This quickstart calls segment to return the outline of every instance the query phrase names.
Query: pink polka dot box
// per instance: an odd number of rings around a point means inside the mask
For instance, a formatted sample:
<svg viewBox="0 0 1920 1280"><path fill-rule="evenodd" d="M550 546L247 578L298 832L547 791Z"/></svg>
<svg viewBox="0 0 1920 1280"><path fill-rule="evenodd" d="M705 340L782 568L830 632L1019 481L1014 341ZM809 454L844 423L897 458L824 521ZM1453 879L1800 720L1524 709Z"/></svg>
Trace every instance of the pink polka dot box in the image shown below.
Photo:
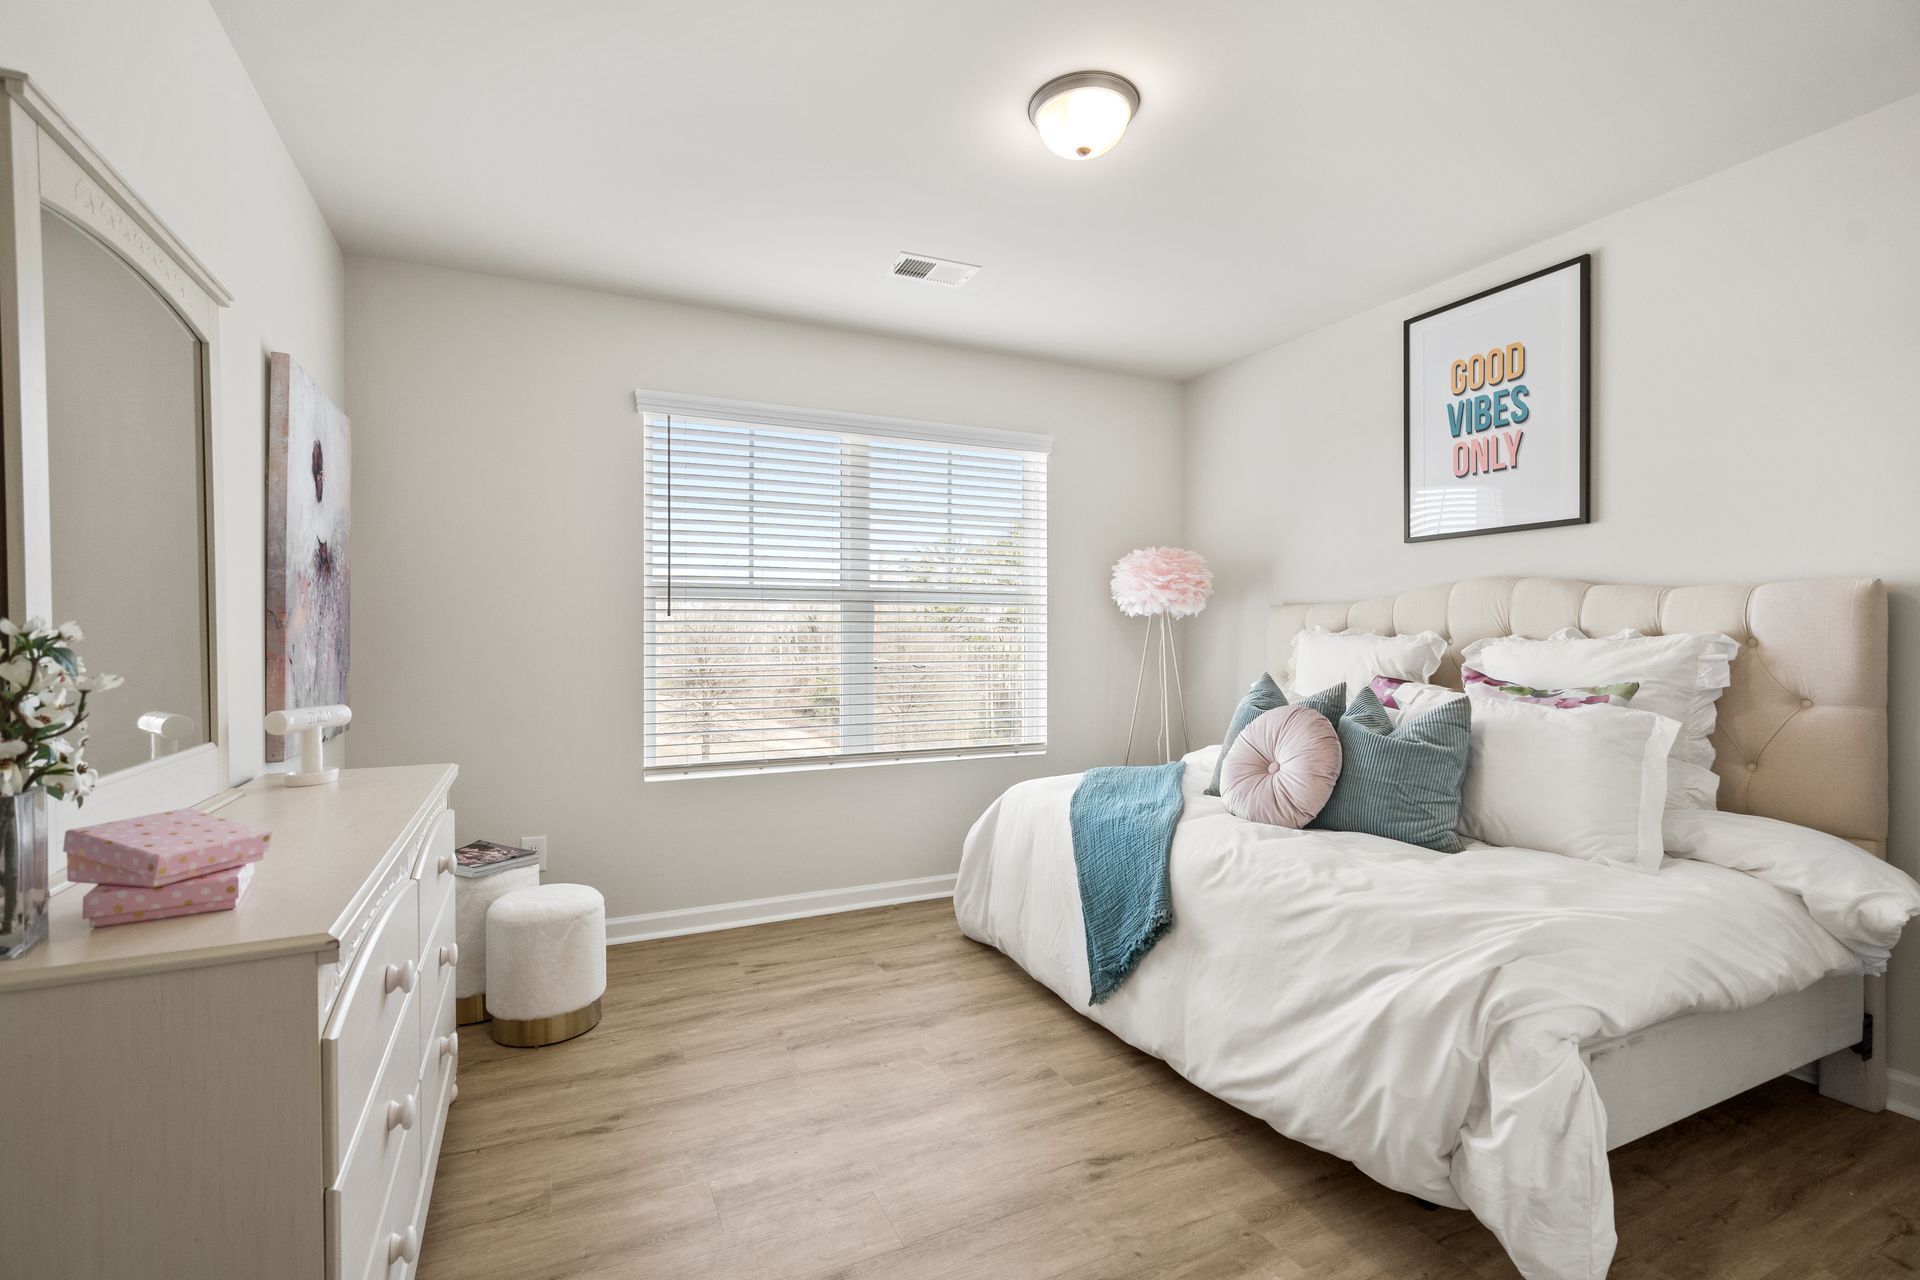
<svg viewBox="0 0 1920 1280"><path fill-rule="evenodd" d="M101 884L88 891L82 902L82 915L93 927L99 927L234 909L246 891L255 869L253 863L245 863L158 887L145 887Z"/></svg>
<svg viewBox="0 0 1920 1280"><path fill-rule="evenodd" d="M175 810L73 829L66 833L64 847L68 857L68 877L72 881L153 889L257 861L265 855L271 834L195 810Z"/></svg>

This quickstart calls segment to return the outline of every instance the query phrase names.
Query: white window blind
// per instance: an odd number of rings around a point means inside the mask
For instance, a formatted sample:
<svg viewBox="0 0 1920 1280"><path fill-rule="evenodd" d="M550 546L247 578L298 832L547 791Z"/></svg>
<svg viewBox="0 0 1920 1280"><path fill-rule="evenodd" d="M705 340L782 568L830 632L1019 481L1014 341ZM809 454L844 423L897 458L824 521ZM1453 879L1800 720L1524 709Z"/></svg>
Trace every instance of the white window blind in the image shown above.
<svg viewBox="0 0 1920 1280"><path fill-rule="evenodd" d="M645 772L649 777L1006 753L1042 749L1046 739L1046 438L637 393L645 433Z"/></svg>

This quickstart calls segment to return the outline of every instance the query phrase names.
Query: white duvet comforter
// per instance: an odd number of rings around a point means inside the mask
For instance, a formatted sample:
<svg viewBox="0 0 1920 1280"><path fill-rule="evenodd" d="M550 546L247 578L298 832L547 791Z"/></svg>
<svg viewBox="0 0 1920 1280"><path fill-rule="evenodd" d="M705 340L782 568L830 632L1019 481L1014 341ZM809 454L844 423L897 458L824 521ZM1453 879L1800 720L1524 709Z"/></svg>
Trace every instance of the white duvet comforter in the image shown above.
<svg viewBox="0 0 1920 1280"><path fill-rule="evenodd" d="M1284 1134L1346 1158L1379 1182L1440 1204L1469 1208L1497 1234L1525 1276L1566 1280L1604 1277L1615 1247L1603 1106L1578 1051L1581 1042L1628 1033L1690 1011L1742 1009L1863 965L1790 894L1751 874L1673 859L1655 876L1543 853L1481 847L1448 857L1373 836L1268 827L1231 818L1220 799L1203 796L1213 753L1188 756L1185 811L1170 852L1175 925L1110 1001L1092 1008L1068 815L1078 775L1027 781L1008 790L976 823L966 842L954 903L965 934L1001 950L1081 1012L1217 1096L1263 1119Z"/></svg>

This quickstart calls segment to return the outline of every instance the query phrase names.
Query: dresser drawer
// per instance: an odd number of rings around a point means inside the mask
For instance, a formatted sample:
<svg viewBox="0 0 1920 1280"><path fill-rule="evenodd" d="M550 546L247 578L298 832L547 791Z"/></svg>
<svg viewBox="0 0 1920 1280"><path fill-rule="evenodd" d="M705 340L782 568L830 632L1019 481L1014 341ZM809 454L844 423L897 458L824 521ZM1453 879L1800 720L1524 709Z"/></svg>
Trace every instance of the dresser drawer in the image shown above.
<svg viewBox="0 0 1920 1280"><path fill-rule="evenodd" d="M407 1160L396 1175L390 1188L364 1280L410 1280L417 1270L425 1224L416 1217L424 1171L422 1162L426 1147L421 1134L417 1131L407 1136Z"/></svg>
<svg viewBox="0 0 1920 1280"><path fill-rule="evenodd" d="M412 882L411 869L418 856L420 842L416 840L406 855L386 863L377 881L369 882L364 900L353 919L341 931L337 959L320 967L320 1030L324 1033L343 996L343 988L384 920L394 894L400 886Z"/></svg>
<svg viewBox="0 0 1920 1280"><path fill-rule="evenodd" d="M346 1164L326 1193L328 1280L357 1280L388 1275L389 1209L397 1195L410 1207L416 1197L420 1175L421 1136L427 1129L419 1095L418 1059L409 1042L395 1045L371 1091L372 1101L349 1148ZM409 1025L417 1024L418 1001L408 997ZM402 1274L396 1265L391 1274Z"/></svg>
<svg viewBox="0 0 1920 1280"><path fill-rule="evenodd" d="M409 998L421 983L417 921L417 885L404 879L393 893L359 953L322 1037L323 1146L329 1182L340 1172L369 1104L389 1050L400 1036L397 1057L409 1066L417 1062L420 1035L417 1011L408 1027L401 1027L406 1014L419 1006Z"/></svg>
<svg viewBox="0 0 1920 1280"><path fill-rule="evenodd" d="M419 1129L407 1135L405 1162L394 1175L394 1184L386 1193L386 1209L380 1218L380 1230L375 1232L365 1280L410 1280L420 1265L420 1236L426 1235L426 1222L414 1216L420 1204L420 1179L427 1173L421 1168L427 1146Z"/></svg>
<svg viewBox="0 0 1920 1280"><path fill-rule="evenodd" d="M425 1025L440 1004L443 993L452 993L456 985L456 968L458 957L455 908L449 900L440 915L423 935L423 943L419 961L420 977L419 989L425 998L422 1003L423 1032L429 1040L436 1033Z"/></svg>
<svg viewBox="0 0 1920 1280"><path fill-rule="evenodd" d="M413 867L413 875L418 884L418 924L420 936L425 939L431 927L449 907L453 899L455 878L453 870L455 863L454 814L449 810L439 814L430 827Z"/></svg>
<svg viewBox="0 0 1920 1280"><path fill-rule="evenodd" d="M456 992L450 982L445 988L442 1009L431 1018L427 1051L421 1065L422 1126L420 1145L420 1180L410 1221L423 1236L427 1226L427 1215L446 1125L447 1113L457 1080L459 1039L455 1019Z"/></svg>
<svg viewBox="0 0 1920 1280"><path fill-rule="evenodd" d="M440 1006L430 1013L423 1009L423 1018L428 1026L426 1051L419 1065L423 1147L428 1162L439 1140L452 1085L457 1074L459 1039L454 1020L454 991L450 984L445 988Z"/></svg>

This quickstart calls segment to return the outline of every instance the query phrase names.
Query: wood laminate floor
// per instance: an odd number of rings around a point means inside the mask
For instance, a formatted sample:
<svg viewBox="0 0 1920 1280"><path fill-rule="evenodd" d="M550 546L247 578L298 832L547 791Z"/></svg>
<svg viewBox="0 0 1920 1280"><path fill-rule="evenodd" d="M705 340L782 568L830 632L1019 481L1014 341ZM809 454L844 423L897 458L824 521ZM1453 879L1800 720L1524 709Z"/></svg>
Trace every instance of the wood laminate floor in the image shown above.
<svg viewBox="0 0 1920 1280"><path fill-rule="evenodd" d="M637 1277L1131 1280L1135 1278L1387 1280L1515 1275L1493 1237L1466 1212L1427 1209L1211 1098L1069 1009L1000 954L960 937L947 902L932 902L613 948L603 1023L581 1039L536 1051L499 1048L480 1025L463 1029L459 1075L418 1274L421 1280ZM1675 1280L1867 1280L1920 1274L1920 1121L1854 1111L1792 1081L1776 1081L1613 1153L1620 1247L1612 1276Z"/></svg>

